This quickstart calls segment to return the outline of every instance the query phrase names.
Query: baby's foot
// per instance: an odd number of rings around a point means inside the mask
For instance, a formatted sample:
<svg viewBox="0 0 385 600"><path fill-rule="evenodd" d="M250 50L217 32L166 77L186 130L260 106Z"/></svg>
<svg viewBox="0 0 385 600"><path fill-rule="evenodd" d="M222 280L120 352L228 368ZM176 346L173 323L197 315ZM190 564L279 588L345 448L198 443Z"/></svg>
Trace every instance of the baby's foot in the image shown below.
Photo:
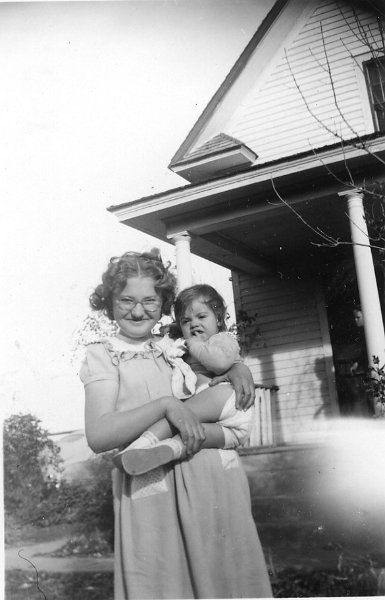
<svg viewBox="0 0 385 600"><path fill-rule="evenodd" d="M181 441L171 438L160 442L153 446L144 448L127 449L122 456L121 463L124 471L130 475L139 475L147 472L177 459L181 457L184 446Z"/></svg>
<svg viewBox="0 0 385 600"><path fill-rule="evenodd" d="M124 471L122 463L122 458L125 454L125 453L134 449L138 449L147 448L153 446L159 442L159 439L150 431L145 431L144 433L127 447L122 450L116 454L113 458L113 462L120 470Z"/></svg>

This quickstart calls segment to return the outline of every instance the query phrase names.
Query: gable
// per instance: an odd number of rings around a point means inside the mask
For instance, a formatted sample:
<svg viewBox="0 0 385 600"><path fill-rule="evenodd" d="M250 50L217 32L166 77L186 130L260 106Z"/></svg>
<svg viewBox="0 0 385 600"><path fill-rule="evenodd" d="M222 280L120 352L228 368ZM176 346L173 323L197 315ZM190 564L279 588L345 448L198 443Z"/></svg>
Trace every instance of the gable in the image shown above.
<svg viewBox="0 0 385 600"><path fill-rule="evenodd" d="M299 0L290 0L285 3L277 3L273 22L264 25L265 29L244 63L240 72L211 110L211 114L204 114L174 157L169 168L178 173L178 164L220 135L228 135L236 139L256 155L250 165L261 164L336 143L342 138L349 139L372 133L374 129L361 64L364 59L370 57L370 46L380 49L382 42L375 12L367 3L338 2L331 0L303 2ZM201 160L200 173L188 172L180 173L191 182L223 173L230 166L221 164L216 172L213 166L207 172ZM370 42L365 39L364 32L369 32ZM235 162L231 168L238 168Z"/></svg>
<svg viewBox="0 0 385 600"><path fill-rule="evenodd" d="M228 124L229 130L254 149L258 146L259 162L266 162L335 143L342 139L346 140L373 133L373 125L368 127L364 112L363 101L358 82L359 68L357 63L361 56L367 56L369 47L363 42L353 10L347 5L338 8L335 2L326 1L319 4L289 47L285 47L279 62L270 74L262 89L255 86L244 105L240 107ZM361 27L373 29L376 24L375 15L361 8L356 12ZM376 26L376 35L372 35L377 45L381 44L380 32Z"/></svg>

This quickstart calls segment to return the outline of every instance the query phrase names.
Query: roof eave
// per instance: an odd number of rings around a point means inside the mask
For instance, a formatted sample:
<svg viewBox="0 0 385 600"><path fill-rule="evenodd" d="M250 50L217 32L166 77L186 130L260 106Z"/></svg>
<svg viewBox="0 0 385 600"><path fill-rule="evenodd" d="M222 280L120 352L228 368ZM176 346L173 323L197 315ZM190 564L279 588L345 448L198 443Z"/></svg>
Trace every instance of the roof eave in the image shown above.
<svg viewBox="0 0 385 600"><path fill-rule="evenodd" d="M176 173L192 183L199 183L199 181L206 180L211 174L211 178L217 175L222 175L233 172L237 169L246 169L252 165L258 157L255 153L244 145L241 145L228 148L189 160L184 160L177 164L173 165L172 170Z"/></svg>
<svg viewBox="0 0 385 600"><path fill-rule="evenodd" d="M126 221L130 219L166 209L184 202L192 202L197 199L214 195L219 195L225 191L238 190L273 180L277 182L299 174L303 177L310 176L312 170L323 168L327 174L327 169L334 165L346 165L348 161L365 158L369 161L378 161L374 153L385 154L385 135L368 136L366 142L367 150L360 148L348 143L345 147L341 148L341 144L289 157L268 163L253 166L239 173L211 178L206 180L165 191L107 208L109 212L115 214L120 221Z"/></svg>

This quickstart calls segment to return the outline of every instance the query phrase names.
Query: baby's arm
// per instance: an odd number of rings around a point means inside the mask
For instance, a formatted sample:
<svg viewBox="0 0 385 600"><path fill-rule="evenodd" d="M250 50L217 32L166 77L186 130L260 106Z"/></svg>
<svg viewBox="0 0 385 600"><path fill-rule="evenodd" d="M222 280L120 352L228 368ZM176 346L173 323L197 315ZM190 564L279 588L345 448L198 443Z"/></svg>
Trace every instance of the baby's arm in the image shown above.
<svg viewBox="0 0 385 600"><path fill-rule="evenodd" d="M224 373L236 362L241 362L240 351L238 343L230 334L224 332L214 335L206 341L201 340L198 336L193 337L185 342L192 358L210 371L217 375Z"/></svg>

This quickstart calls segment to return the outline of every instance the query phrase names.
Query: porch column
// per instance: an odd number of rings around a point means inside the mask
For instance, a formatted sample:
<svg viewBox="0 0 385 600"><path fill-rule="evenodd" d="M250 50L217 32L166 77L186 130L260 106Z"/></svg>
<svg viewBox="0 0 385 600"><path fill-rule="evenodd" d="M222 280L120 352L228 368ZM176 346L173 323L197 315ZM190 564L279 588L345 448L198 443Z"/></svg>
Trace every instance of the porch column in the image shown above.
<svg viewBox="0 0 385 600"><path fill-rule="evenodd" d="M367 226L364 216L363 195L355 189L340 193L339 196L347 198L349 219L350 219L351 238L353 243L353 251L361 306L364 322L364 328L367 352L370 365L372 365L372 356L378 356L381 367L385 361L385 338L379 297L368 233Z"/></svg>
<svg viewBox="0 0 385 600"><path fill-rule="evenodd" d="M191 260L190 241L191 239L188 232L181 232L172 236L171 239L175 246L178 292L192 285L192 271Z"/></svg>

